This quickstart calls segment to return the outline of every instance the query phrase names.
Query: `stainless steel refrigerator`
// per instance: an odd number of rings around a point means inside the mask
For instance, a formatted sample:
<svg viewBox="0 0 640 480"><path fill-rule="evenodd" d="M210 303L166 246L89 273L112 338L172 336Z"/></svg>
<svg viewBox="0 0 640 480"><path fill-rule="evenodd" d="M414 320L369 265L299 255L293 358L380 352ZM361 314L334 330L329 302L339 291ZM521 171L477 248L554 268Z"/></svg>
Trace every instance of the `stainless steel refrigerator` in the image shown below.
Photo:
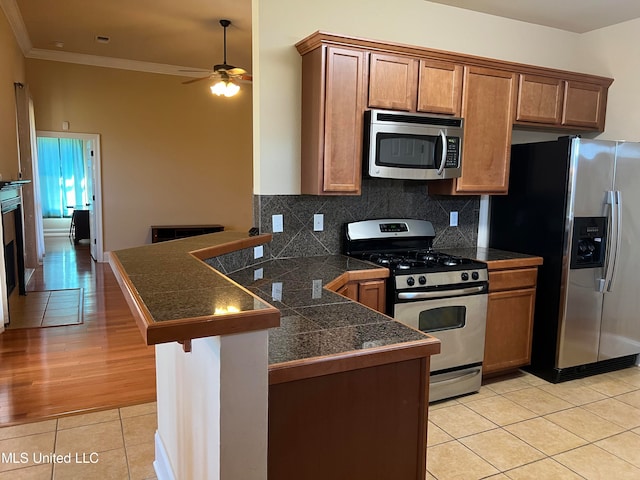
<svg viewBox="0 0 640 480"><path fill-rule="evenodd" d="M494 248L543 256L544 262L539 270L535 309L531 372L556 382L634 365L640 352L640 143L589 140L576 137L561 137L556 141L514 145L512 149L509 195L491 197L489 245Z"/></svg>

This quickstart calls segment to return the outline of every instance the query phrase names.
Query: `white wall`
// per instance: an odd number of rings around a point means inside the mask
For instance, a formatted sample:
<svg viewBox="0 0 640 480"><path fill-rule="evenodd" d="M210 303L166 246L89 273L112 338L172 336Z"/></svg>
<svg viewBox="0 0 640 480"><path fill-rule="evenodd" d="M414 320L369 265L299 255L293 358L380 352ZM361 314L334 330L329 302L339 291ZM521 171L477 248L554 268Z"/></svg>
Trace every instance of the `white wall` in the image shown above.
<svg viewBox="0 0 640 480"><path fill-rule="evenodd" d="M588 64L582 60L581 36L577 34L432 3L422 0L327 0L323 2L302 2L295 0L253 0L254 44L253 52L254 96L254 194L298 194L300 190L300 112L301 58L294 46L298 41L318 30L347 35L408 44L560 69L582 71L586 73L607 74L606 66L599 63Z"/></svg>
<svg viewBox="0 0 640 480"><path fill-rule="evenodd" d="M220 480L266 480L267 474L268 330L261 330L231 335L193 339L191 352L187 353L176 342L156 345L156 371L158 418L158 429L156 435L156 456L154 465L158 479L190 480L195 479Z"/></svg>

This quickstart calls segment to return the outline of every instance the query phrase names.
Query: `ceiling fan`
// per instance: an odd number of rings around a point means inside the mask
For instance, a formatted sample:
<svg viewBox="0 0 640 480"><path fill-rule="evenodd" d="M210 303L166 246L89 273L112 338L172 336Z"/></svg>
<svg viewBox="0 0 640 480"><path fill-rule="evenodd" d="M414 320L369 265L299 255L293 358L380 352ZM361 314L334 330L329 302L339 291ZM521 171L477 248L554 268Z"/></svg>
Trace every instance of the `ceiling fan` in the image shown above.
<svg viewBox="0 0 640 480"><path fill-rule="evenodd" d="M238 93L240 86L235 82L242 81L252 81L252 76L247 74L246 70L242 68L227 64L226 39L226 35L227 27L231 26L231 21L226 19L221 19L219 22L224 30L224 50L223 63L214 65L212 72L206 76L189 80L181 83L189 84L204 80L211 79L215 82L211 86L211 92L219 96L222 95L230 97ZM185 72L194 70L182 70Z"/></svg>

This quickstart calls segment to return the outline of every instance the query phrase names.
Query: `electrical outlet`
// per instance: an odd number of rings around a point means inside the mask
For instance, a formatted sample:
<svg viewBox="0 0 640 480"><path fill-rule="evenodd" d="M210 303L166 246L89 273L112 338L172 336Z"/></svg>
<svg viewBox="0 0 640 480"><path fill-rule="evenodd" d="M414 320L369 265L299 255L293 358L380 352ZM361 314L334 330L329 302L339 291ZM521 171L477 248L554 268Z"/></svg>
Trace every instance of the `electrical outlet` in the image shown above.
<svg viewBox="0 0 640 480"><path fill-rule="evenodd" d="M277 215L272 215L272 232L274 233L278 233L283 232L283 215L281 214L275 214Z"/></svg>
<svg viewBox="0 0 640 480"><path fill-rule="evenodd" d="M264 253L264 249L263 245L259 245L259 246L254 247L254 259L258 259L263 257Z"/></svg>
<svg viewBox="0 0 640 480"><path fill-rule="evenodd" d="M259 268L255 270L254 271L254 281L256 281L263 278L264 276L263 268Z"/></svg>
<svg viewBox="0 0 640 480"><path fill-rule="evenodd" d="M314 231L319 231L317 232L323 231L324 227L323 226L324 215L322 214L314 214Z"/></svg>
<svg viewBox="0 0 640 480"><path fill-rule="evenodd" d="M458 226L458 212L456 211L451 211L450 214L450 226L454 227L457 226Z"/></svg>
<svg viewBox="0 0 640 480"><path fill-rule="evenodd" d="M275 301L282 301L282 292L283 286L282 282L276 282L272 283L272 299Z"/></svg>
<svg viewBox="0 0 640 480"><path fill-rule="evenodd" d="M322 298L322 280L320 279L315 279L313 280L312 281L312 299L318 299Z"/></svg>

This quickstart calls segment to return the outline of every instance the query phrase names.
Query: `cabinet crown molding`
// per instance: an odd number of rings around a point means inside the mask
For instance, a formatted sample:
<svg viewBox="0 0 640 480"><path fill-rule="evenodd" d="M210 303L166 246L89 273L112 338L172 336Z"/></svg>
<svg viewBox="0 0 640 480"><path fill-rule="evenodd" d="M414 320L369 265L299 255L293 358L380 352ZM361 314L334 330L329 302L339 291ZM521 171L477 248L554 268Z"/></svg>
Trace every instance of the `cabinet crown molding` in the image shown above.
<svg viewBox="0 0 640 480"><path fill-rule="evenodd" d="M560 77L569 80L599 84L607 88L613 83L614 79L596 75L556 69L500 60L489 58L404 44L384 41L367 39L320 31L317 31L295 44L300 56L323 45L330 45L365 49L370 52L379 52L406 55L414 57L428 58L451 62L457 62L469 65L504 70L520 74L527 74L551 77Z"/></svg>

